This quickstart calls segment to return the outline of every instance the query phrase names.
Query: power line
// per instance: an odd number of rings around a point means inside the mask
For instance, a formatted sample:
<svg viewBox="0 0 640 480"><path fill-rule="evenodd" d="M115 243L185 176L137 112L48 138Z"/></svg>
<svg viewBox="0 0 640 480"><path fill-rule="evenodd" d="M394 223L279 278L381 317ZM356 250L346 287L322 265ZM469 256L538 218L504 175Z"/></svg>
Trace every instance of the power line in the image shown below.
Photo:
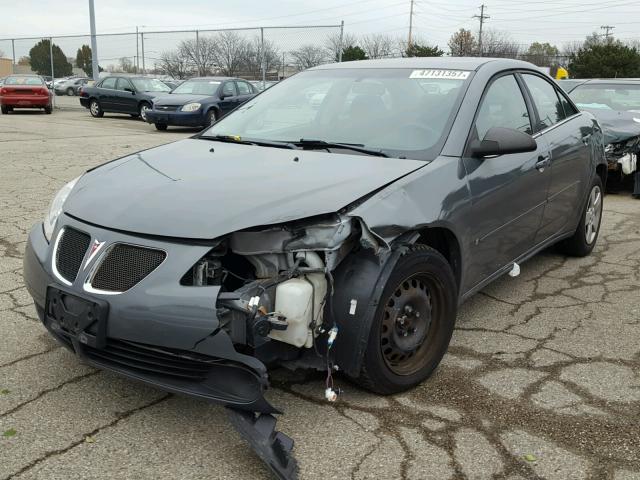
<svg viewBox="0 0 640 480"><path fill-rule="evenodd" d="M480 15L474 15L473 18L478 18L480 23L479 28L479 37L478 44L479 56L483 56L482 45L482 40L483 24L485 20L490 18L489 16L484 14L485 7L484 3L480 7Z"/></svg>

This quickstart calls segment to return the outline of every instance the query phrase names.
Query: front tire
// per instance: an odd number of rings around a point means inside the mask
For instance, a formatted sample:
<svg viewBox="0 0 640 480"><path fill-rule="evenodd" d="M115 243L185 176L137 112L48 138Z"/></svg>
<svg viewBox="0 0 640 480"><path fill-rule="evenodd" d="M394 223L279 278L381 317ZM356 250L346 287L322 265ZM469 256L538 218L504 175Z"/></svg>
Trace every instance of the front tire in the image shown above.
<svg viewBox="0 0 640 480"><path fill-rule="evenodd" d="M211 125L217 121L219 117L219 115L216 110L212 109L207 112L206 119L206 123L205 127L207 127Z"/></svg>
<svg viewBox="0 0 640 480"><path fill-rule="evenodd" d="M1 113L3 114L7 114L9 113L9 109L6 105L2 105L0 108Z"/></svg>
<svg viewBox="0 0 640 480"><path fill-rule="evenodd" d="M166 124L156 123L155 126L156 129L160 131L166 131L168 127Z"/></svg>
<svg viewBox="0 0 640 480"><path fill-rule="evenodd" d="M141 102L138 110L138 114L142 120L146 122L147 121L147 117L146 113L151 107L149 103L145 102Z"/></svg>
<svg viewBox="0 0 640 480"><path fill-rule="evenodd" d="M104 112L101 107L98 101L94 99L93 98L90 102L89 110L91 115L96 118L102 117L104 116Z"/></svg>
<svg viewBox="0 0 640 480"><path fill-rule="evenodd" d="M453 332L457 311L457 286L451 266L439 252L425 245L415 245L398 260L384 288L373 322L360 374L356 381L366 388L380 394L392 394L412 388L428 378L439 364L447 349Z"/></svg>
<svg viewBox="0 0 640 480"><path fill-rule="evenodd" d="M583 257L589 255L592 251L596 243L599 234L603 208L603 187L601 179L597 174L591 184L588 196L581 214L581 220L573 236L565 240L559 244L560 250L568 256Z"/></svg>
<svg viewBox="0 0 640 480"><path fill-rule="evenodd" d="M47 106L45 107L44 108L45 114L51 114L52 112L52 108L51 106Z"/></svg>
<svg viewBox="0 0 640 480"><path fill-rule="evenodd" d="M71 87L69 87L66 92L67 94L67 96L75 96L75 92L73 88Z"/></svg>

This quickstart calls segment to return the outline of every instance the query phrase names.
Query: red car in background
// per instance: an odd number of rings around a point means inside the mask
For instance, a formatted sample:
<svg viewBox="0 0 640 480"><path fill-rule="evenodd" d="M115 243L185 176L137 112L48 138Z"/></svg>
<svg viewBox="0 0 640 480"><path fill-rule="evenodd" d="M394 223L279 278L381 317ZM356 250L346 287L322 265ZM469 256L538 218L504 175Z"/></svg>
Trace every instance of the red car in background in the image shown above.
<svg viewBox="0 0 640 480"><path fill-rule="evenodd" d="M42 108L48 114L52 114L52 94L41 77L36 75L9 75L4 79L4 83L0 90L0 107L2 114L6 114L16 108Z"/></svg>

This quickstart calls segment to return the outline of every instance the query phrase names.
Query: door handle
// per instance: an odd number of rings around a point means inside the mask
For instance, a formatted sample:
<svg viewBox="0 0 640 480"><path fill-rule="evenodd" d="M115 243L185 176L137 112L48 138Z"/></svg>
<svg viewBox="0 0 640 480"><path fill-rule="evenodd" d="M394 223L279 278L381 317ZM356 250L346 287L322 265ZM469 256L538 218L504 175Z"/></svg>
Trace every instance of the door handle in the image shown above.
<svg viewBox="0 0 640 480"><path fill-rule="evenodd" d="M546 167L550 164L551 156L552 155L548 154L543 156L542 155L538 157L538 160L535 165L535 168L541 172L543 172Z"/></svg>

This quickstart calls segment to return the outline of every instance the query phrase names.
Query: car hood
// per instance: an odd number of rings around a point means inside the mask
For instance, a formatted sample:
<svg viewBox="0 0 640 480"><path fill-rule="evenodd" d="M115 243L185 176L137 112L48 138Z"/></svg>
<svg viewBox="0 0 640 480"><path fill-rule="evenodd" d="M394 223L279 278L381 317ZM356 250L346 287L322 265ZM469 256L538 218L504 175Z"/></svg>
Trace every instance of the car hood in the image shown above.
<svg viewBox="0 0 640 480"><path fill-rule="evenodd" d="M206 95L182 94L166 94L157 97L154 101L154 105L167 105L169 106L184 105L191 102L200 102L208 100L214 98Z"/></svg>
<svg viewBox="0 0 640 480"><path fill-rule="evenodd" d="M605 144L618 143L623 142L632 138L640 136L640 112L634 111L621 111L593 108L581 108L591 113L595 116L603 130Z"/></svg>
<svg viewBox="0 0 640 480"><path fill-rule="evenodd" d="M362 197L427 164L423 161L314 151L303 151L216 142L196 139L187 139L127 156L87 172L78 182L64 205L65 212L81 220L108 228L143 234L196 239L210 239L249 227L279 223L334 212Z"/></svg>

